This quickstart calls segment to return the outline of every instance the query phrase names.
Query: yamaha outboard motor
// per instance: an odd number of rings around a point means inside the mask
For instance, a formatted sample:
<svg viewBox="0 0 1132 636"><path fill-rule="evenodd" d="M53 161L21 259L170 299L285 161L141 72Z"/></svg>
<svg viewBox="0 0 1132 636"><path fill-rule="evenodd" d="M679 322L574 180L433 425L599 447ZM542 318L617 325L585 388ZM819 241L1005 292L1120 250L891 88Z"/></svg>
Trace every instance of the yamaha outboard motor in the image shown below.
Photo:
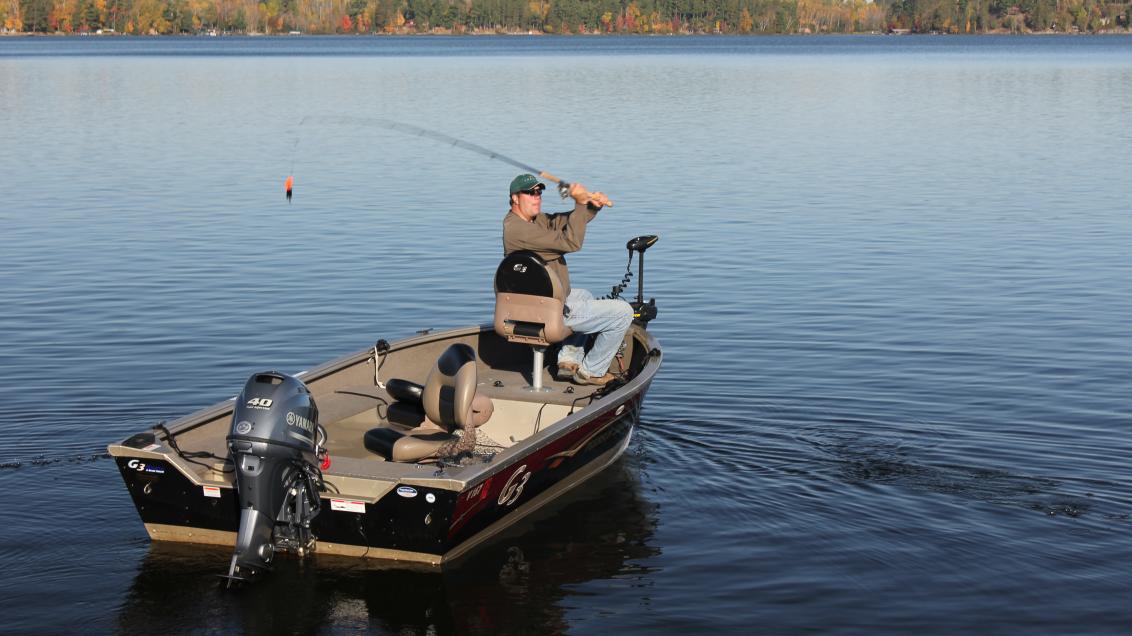
<svg viewBox="0 0 1132 636"><path fill-rule="evenodd" d="M295 377L272 371L254 374L247 382L237 401L227 442L231 460L235 468L235 478L240 504L240 521L236 544L228 575L230 586L232 580L247 580L268 569L276 550L297 552L301 556L314 545L309 523L320 511L321 472L317 463L323 455L324 429L318 425L317 407L307 387Z"/></svg>

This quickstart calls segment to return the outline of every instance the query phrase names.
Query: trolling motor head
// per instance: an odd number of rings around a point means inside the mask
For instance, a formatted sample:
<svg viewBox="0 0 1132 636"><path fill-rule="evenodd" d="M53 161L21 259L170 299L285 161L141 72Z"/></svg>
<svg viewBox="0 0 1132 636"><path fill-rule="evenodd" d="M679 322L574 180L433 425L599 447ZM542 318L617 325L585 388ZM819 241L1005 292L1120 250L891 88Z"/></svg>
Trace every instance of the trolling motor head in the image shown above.
<svg viewBox="0 0 1132 636"><path fill-rule="evenodd" d="M309 522L318 514L321 473L317 465L326 433L318 423L318 409L307 387L297 378L274 371L252 374L237 400L227 444L233 465L240 506L240 525L228 575L230 586L232 580L247 580L268 569L277 549L296 551L302 554L313 544Z"/></svg>

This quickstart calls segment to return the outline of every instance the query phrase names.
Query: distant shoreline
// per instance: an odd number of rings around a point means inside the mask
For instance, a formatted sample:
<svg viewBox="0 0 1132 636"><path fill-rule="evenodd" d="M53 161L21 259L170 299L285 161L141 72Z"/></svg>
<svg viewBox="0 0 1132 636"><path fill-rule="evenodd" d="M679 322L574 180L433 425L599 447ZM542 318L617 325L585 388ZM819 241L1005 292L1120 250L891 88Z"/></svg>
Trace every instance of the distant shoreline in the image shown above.
<svg viewBox="0 0 1132 636"><path fill-rule="evenodd" d="M1096 31L1016 31L998 29L994 30L964 33L950 33L938 31L919 32L904 30L861 32L821 32L817 33L801 32L780 33L770 32L745 33L678 32L666 33L612 33L596 32L574 33L556 33L532 31L456 31L452 30L419 32L325 33L281 33L237 32L213 33L204 32L167 34L157 33L98 33L32 32L0 31L0 37L57 38L198 38L221 37L264 37L281 38L320 37L349 38L422 36L452 36L473 38L486 36L569 37L717 37L721 38L793 36L802 37L853 36L901 36L905 35L958 36L970 36L1003 35L1024 37L1057 35L1066 36L1123 36L1132 35L1132 30L1110 29Z"/></svg>
<svg viewBox="0 0 1132 636"><path fill-rule="evenodd" d="M607 3L574 0L338 0L329 4L322 0L192 0L0 0L0 31L17 34L94 35L292 36L475 35L502 36L582 35L869 35L892 34L954 35L1125 34L1132 32L1132 0L1030 0L1026 2L987 0L933 3L910 0L705 0L629 0Z"/></svg>

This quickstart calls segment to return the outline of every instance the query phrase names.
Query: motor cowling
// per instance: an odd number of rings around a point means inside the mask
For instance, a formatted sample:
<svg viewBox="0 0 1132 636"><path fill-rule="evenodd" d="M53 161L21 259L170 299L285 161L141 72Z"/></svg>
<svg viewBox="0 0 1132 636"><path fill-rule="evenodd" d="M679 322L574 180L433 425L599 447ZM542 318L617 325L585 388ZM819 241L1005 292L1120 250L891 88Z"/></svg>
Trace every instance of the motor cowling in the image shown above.
<svg viewBox="0 0 1132 636"><path fill-rule="evenodd" d="M234 467L240 508L240 524L229 572L229 578L242 579L253 577L269 567L277 549L296 551L301 554L313 544L309 523L319 512L321 477L318 465L325 433L318 423L317 405L305 384L293 376L271 371L252 374L238 397L227 442L230 458Z"/></svg>

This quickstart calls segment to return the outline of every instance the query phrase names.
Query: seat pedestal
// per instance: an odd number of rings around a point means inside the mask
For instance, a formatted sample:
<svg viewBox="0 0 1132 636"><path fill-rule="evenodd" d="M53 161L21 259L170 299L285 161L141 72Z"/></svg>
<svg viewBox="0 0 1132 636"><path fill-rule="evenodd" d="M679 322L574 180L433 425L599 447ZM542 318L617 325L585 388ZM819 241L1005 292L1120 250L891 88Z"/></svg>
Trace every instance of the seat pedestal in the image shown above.
<svg viewBox="0 0 1132 636"><path fill-rule="evenodd" d="M553 390L543 386L543 369L545 354L547 348L542 346L533 346L534 353L533 357L532 378L531 384L525 387L524 390L535 392L549 392Z"/></svg>

